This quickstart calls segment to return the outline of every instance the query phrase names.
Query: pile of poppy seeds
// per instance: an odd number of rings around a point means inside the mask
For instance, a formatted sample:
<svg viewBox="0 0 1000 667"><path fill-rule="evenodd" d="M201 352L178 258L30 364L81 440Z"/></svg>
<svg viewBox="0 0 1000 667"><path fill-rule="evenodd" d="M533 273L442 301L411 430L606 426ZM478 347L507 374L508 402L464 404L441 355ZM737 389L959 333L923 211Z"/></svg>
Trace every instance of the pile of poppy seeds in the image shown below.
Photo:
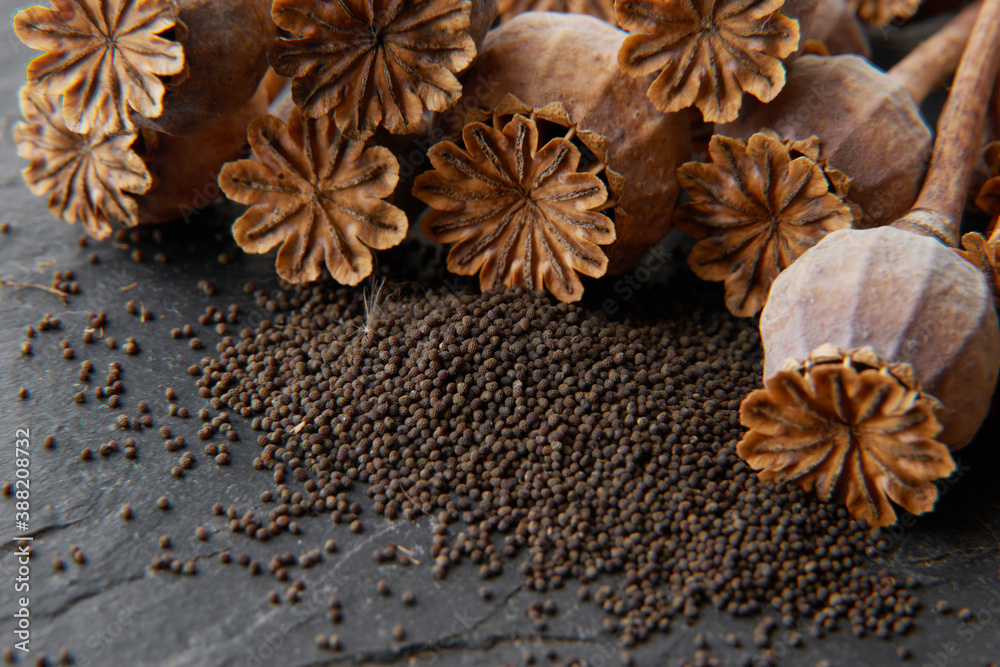
<svg viewBox="0 0 1000 667"><path fill-rule="evenodd" d="M482 294L412 290L405 284L386 283L377 291L312 285L258 300L272 318L220 341L217 355L190 369L206 398L252 420L262 449L253 466L273 471L277 503L269 518L239 522L248 535L264 539L293 525L297 516L324 514L361 532L360 506L346 497L353 484L364 483L378 513L390 519L434 516L433 569L438 577L468 559L486 579L519 561L526 587L540 592L571 584L610 613L605 624L628 644L695 617L705 603L740 617L773 607L783 624L818 637L839 626L885 638L909 631L919 603L906 583L865 566L882 544L841 507L795 490L761 482L734 451L742 432L737 413L742 398L760 383L762 352L755 323L705 308L705 288L679 289L662 305L643 304L643 316L614 321L584 305L563 304L517 288ZM754 638L763 647L778 623L766 616Z"/></svg>

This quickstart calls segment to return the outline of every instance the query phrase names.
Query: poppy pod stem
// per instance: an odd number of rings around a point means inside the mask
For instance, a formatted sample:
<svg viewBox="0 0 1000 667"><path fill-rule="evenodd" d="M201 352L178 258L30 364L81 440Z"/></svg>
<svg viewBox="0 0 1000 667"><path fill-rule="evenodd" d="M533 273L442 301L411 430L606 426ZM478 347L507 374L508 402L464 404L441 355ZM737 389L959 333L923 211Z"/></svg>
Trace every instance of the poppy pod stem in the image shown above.
<svg viewBox="0 0 1000 667"><path fill-rule="evenodd" d="M977 152L981 146L990 93L1000 71L1000 51L995 47L1000 40L1000 0L985 0L980 11L957 73L950 94L938 123L937 135L926 179L911 213L893 224L898 227L929 234L954 247L958 244L960 221Z"/></svg>
<svg viewBox="0 0 1000 667"><path fill-rule="evenodd" d="M887 72L891 76L910 92L916 102L921 102L942 83L942 78L955 70L958 66L982 4L980 0L965 8L943 27L915 48Z"/></svg>

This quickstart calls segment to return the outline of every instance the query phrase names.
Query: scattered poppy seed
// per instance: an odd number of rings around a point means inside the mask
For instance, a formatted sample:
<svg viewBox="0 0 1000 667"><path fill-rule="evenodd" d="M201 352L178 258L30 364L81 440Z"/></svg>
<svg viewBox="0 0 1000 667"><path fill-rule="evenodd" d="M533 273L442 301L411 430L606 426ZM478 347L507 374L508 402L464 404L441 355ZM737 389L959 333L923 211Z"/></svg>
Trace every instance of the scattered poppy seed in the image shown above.
<svg viewBox="0 0 1000 667"><path fill-rule="evenodd" d="M156 505L158 509L165 511L169 510L171 507L171 503L167 496L162 496L156 501Z"/></svg>

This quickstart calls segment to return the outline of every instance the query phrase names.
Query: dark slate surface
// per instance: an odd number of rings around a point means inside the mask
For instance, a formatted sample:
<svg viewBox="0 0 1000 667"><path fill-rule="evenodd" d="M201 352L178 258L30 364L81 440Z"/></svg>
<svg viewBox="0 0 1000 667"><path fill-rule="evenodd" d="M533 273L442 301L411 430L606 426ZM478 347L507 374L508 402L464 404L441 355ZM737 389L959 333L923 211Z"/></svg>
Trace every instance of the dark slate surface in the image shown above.
<svg viewBox="0 0 1000 667"><path fill-rule="evenodd" d="M9 130L18 115L16 96L29 55L7 27L0 42L0 200L12 233L0 237L0 279L48 285L53 271L74 269L83 290L66 305L39 288L0 287L0 480L13 480L15 428L31 428L31 533L35 538L31 568L32 654L19 662L32 665L42 652L53 659L65 646L79 665L307 666L352 662L365 664L474 665L522 664L527 649L543 664L558 664L573 656L595 665L617 665L622 647L602 628L603 612L594 603L579 603L573 584L553 594L560 611L539 634L523 611L536 594L521 589L516 563L508 563L503 576L488 582L493 599L483 600L478 572L466 564L439 581L429 571L430 521L389 521L375 515L361 486L352 492L363 507L364 532L357 535L324 517L300 520L302 532L263 544L230 534L227 521L210 513L216 501L266 515L259 493L274 486L268 473L252 470L257 438L246 422L234 419L241 440L231 446L232 465L221 469L200 451L198 410L205 405L185 369L206 354L170 338L169 329L191 322L210 350L218 337L196 320L207 305L244 307L239 326L254 326L268 314L242 292L247 279L268 291L276 288L269 259L244 257L225 267L215 257L233 245L215 239L233 217L227 208L166 227L164 242L76 245L80 232L50 217L22 184ZM901 642L916 656L909 664L982 666L1000 658L1000 505L997 501L998 419L959 457L961 473L941 486L945 492L936 513L891 530L885 555L871 564L922 580L925 606L912 633L888 642L873 638L858 640L844 630L793 649L776 636L781 665L893 665ZM758 619L738 620L707 610L692 628L676 622L670 631L630 650L638 665L673 664L694 657L693 634L706 633L711 655L727 666L752 650L751 631ZM303 602L272 607L266 595L289 587L266 572L273 553L305 553L332 536L340 550L311 569L291 568L307 584ZM14 644L15 576L13 499L0 499L0 647ZM114 429L118 413L136 416L138 400L149 401L156 427L136 435L141 456L133 463L120 454L83 463L78 451L129 435ZM115 411L89 393L86 405L74 405L71 396L82 388L76 374L82 359L94 361L93 382L103 381L109 361L122 362L126 393ZM102 310L110 317L104 335L136 337L142 352L132 357L80 339L88 311ZM156 430L164 424L186 439L198 462L181 480L168 473L180 453L167 453ZM198 562L195 577L152 571L161 534L173 537L172 556ZM62 318L62 330L39 335L32 358L19 357L25 329L49 312ZM377 565L371 553L391 541L413 551L419 565ZM260 577L217 558L223 550L250 555L266 567ZM192 416L186 420L168 416L164 390L172 386ZM966 622L929 610L943 598L957 611L967 606L980 621ZM315 634L339 634L344 648L340 654L317 649ZM328 595L334 593L343 601L343 623L335 627L326 617ZM145 324L124 312L130 298L146 305L156 317ZM62 360L58 342L70 339L78 359ZM740 634L744 648L730 649L722 638L731 631ZM76 565L69 554L73 544L83 549L87 564ZM415 593L419 604L407 608L399 599L407 588ZM210 298L196 284L206 278L218 292ZM375 583L386 579L393 594L379 597ZM194 538L195 527L205 525L210 535L205 543ZM173 509L160 512L154 501L166 494ZM125 523L118 513L128 502L136 517ZM42 439L51 433L58 440L54 450L42 449ZM401 622L407 638L395 643L391 630ZM68 563L65 572L53 572L54 556ZM16 398L22 384L32 392L27 402ZM170 257L166 265L151 261L157 251ZM86 262L92 251L102 258L97 267ZM137 247L145 258L138 264L129 255Z"/></svg>

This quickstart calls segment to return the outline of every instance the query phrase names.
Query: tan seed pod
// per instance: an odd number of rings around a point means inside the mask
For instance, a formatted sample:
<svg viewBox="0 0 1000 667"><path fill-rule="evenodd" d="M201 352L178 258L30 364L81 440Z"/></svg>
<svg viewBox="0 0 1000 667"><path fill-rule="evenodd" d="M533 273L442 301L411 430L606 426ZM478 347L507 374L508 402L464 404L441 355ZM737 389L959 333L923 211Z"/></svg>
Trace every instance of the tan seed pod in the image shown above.
<svg viewBox="0 0 1000 667"><path fill-rule="evenodd" d="M414 3L391 0L324 2L313 0L275 0L272 9L273 21L285 32L273 44L269 60L278 73L292 78L293 101L307 117L333 116L340 127L352 137L367 136L382 126L395 134L412 133L420 126L425 111L445 111L458 101L462 88L456 76L470 65L476 54L477 46L497 14L496 0L422 0Z"/></svg>
<svg viewBox="0 0 1000 667"><path fill-rule="evenodd" d="M815 490L820 499L842 501L855 517L865 519L871 527L890 525L897 519L890 500L917 515L932 509L938 493L933 481L950 475L957 468L947 447L935 439L942 427L936 416L941 407L937 400L923 392L910 364L889 364L869 347L843 351L826 344L811 353L805 362L792 362L766 378L764 388L753 391L741 404L740 420L749 430L737 446L737 453L761 473L759 478L780 483L794 483L806 490Z"/></svg>
<svg viewBox="0 0 1000 667"><path fill-rule="evenodd" d="M53 0L53 9L36 6L19 11L14 18L15 33L27 46L45 52L28 66L28 86L35 92L61 98L65 123L72 131L86 134L94 131L111 134L146 126L173 134L190 134L235 112L252 97L266 68L266 51L275 33L266 0L106 0Z"/></svg>
<svg viewBox="0 0 1000 667"><path fill-rule="evenodd" d="M852 209L844 200L845 183L835 171L828 172L818 158L818 140L799 142L782 141L773 135L764 132L753 135L747 142L715 135L708 146L711 163L687 163L678 169L678 179L693 200L677 209L677 227L701 239L689 253L688 262L693 272L704 280L725 282L727 308L736 316L747 317L755 315L766 303L770 286L778 274L831 231L850 227L854 217Z"/></svg>
<svg viewBox="0 0 1000 667"><path fill-rule="evenodd" d="M184 29L178 32L178 37L183 46L187 70L186 77L167 86L163 113L157 117L136 119L136 124L169 134L187 136L197 133L237 113L247 105L257 92L259 83L268 69L267 52L278 30L270 18L270 0L178 0L180 22Z"/></svg>
<svg viewBox="0 0 1000 667"><path fill-rule="evenodd" d="M594 168L606 180L610 206L605 213L614 220L617 240L605 248L609 274L623 273L636 264L671 228L670 216L679 191L675 171L690 155L689 125L684 114L661 114L645 98L649 80L624 77L616 70L617 53L627 34L591 16L545 12L527 12L489 32L476 61L464 77L463 101L439 121L447 134L456 138L471 121L492 124L494 114L508 119L517 113L575 130L574 140L593 155Z"/></svg>
<svg viewBox="0 0 1000 667"><path fill-rule="evenodd" d="M942 403L941 421L945 429L938 438L954 450L969 443L987 414L1000 369L1000 331L992 292L979 268L955 250L967 186L978 149L991 90L1000 69L1000 52L991 47L1000 40L1000 0L984 1L939 123L930 169L914 207L890 226L866 230L843 230L832 233L808 251L774 282L769 300L761 316L761 332L766 354L765 377L772 375L787 358L804 359L824 342L845 350L869 346L892 363L909 363L926 391Z"/></svg>
<svg viewBox="0 0 1000 667"><path fill-rule="evenodd" d="M737 118L745 92L765 102L772 100L786 83L782 61L798 49L800 42L799 24L780 12L784 0L763 0L756 2L741 0L715 0L701 3L670 0L617 0L616 11L619 24L631 33L622 45L618 59L622 72L633 77L656 76L648 88L648 97L656 108L664 112L676 112L696 105L707 122L729 122Z"/></svg>
<svg viewBox="0 0 1000 667"><path fill-rule="evenodd" d="M739 119L717 127L716 131L725 136L745 139L764 128L772 129L786 139L819 138L821 155L833 167L852 178L848 198L860 205L864 215L859 227L877 226L895 220L914 204L931 153L932 133L913 98L901 84L863 59L855 56L822 57L807 55L788 63L786 84L781 93L767 105L753 100L746 103Z"/></svg>
<svg viewBox="0 0 1000 667"><path fill-rule="evenodd" d="M857 11L861 19L871 26L877 28L883 27L896 20L908 19L914 15L919 8L921 0L857 0Z"/></svg>
<svg viewBox="0 0 1000 667"><path fill-rule="evenodd" d="M149 190L154 180L145 164L132 148L137 135L134 131L107 135L99 130L77 135L65 126L62 105L55 99L30 91L26 85L19 92L21 110L24 120L16 124L13 132L19 156L31 163L21 172L28 187L35 196L44 197L51 213L70 224L80 223L91 237L99 240L109 237L117 227L137 225L139 208L134 198Z"/></svg>
<svg viewBox="0 0 1000 667"><path fill-rule="evenodd" d="M616 234L610 219L598 212L606 204L607 189L597 176L580 170L581 152L566 137L555 137L542 144L536 119L517 114L507 125L471 123L463 130L463 148L447 140L432 147L429 154L434 170L418 177L413 193L433 208L423 219L422 229L434 242L455 243L448 256L448 270L461 275L479 274L482 289L519 285L532 289L546 288L563 302L577 301L584 291L577 273L599 278L607 268L607 259L598 246L613 242Z"/></svg>
<svg viewBox="0 0 1000 667"><path fill-rule="evenodd" d="M987 413L1000 362L1000 338L992 294L977 269L953 250L937 240L892 227L865 230L845 230L831 233L776 278L759 324L766 355L764 377L769 377L780 369L787 359L804 359L825 342L845 350L872 346L883 358L912 365L926 393L938 399L945 408L940 417L945 429L938 439L955 449L969 443Z"/></svg>
<svg viewBox="0 0 1000 667"><path fill-rule="evenodd" d="M255 96L241 109L232 115L212 124L190 136L179 137L148 130L143 131L144 143L137 151L154 177L154 186L138 199L138 224L151 224L188 216L196 210L212 204L221 195L217 182L218 175L224 163L244 156L247 150L246 139L247 126L253 120L267 113L269 90L262 85Z"/></svg>
<svg viewBox="0 0 1000 667"><path fill-rule="evenodd" d="M157 223L183 216L214 201L219 195L216 177L223 163L238 157L244 144L247 123L267 110L266 96L263 91L239 112L191 137L175 137L148 130L135 131L106 135L97 130L84 135L73 133L64 125L61 106L55 100L31 92L26 85L19 95L25 120L16 124L14 133L19 155L31 161L22 175L34 195L46 198L50 212L70 224L81 223L89 235L97 239L106 238L118 228Z"/></svg>
<svg viewBox="0 0 1000 667"><path fill-rule="evenodd" d="M820 44L827 55L839 55L852 54L866 57L870 56L870 46L863 26L845 0L786 0L781 9L781 13L788 17L799 21L800 37L799 54L811 45Z"/></svg>
<svg viewBox="0 0 1000 667"><path fill-rule="evenodd" d="M250 123L247 133L253 153L250 158L226 164L219 175L219 185L228 198L250 207L232 226L236 242L248 253L266 253L278 247L276 265L279 276L292 283L316 281L325 267L338 283L356 285L372 272L372 251L395 246L404 239L408 225L405 213L388 202L398 182L398 161L387 148L369 145L366 139L354 139L339 131L332 118L307 119L287 99L278 98L271 108L288 120L268 114Z"/></svg>
<svg viewBox="0 0 1000 667"><path fill-rule="evenodd" d="M134 2L127 0L111 0L106 4L97 0L53 0L53 8L34 6L18 11L13 18L15 33L28 47L45 52L29 64L27 70L28 87L34 92L61 100L63 122L71 131L83 134L94 132L111 134L134 129L132 111L149 118L162 115L165 85L161 77L181 76L185 71L186 61L182 45L167 34L185 31L179 20L179 8L173 0Z"/></svg>

